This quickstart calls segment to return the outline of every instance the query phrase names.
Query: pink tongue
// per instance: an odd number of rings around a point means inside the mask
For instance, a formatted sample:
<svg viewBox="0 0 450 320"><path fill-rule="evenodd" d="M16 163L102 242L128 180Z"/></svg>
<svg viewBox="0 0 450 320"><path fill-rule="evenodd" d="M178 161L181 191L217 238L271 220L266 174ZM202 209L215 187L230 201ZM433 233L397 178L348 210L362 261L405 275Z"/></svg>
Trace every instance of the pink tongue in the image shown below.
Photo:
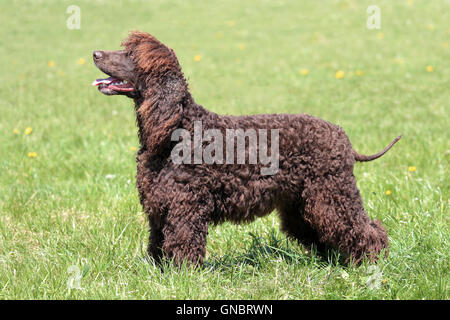
<svg viewBox="0 0 450 320"><path fill-rule="evenodd" d="M109 84L113 82L113 81L118 79L111 77L108 78L104 79L96 79L92 84L93 86L97 86L101 84Z"/></svg>

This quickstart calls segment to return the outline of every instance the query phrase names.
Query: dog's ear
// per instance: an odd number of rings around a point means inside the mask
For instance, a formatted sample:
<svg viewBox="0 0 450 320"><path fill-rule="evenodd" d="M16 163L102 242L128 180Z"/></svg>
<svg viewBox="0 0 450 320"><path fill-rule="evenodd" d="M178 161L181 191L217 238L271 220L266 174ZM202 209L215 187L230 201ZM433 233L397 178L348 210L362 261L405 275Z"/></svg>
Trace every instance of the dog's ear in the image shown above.
<svg viewBox="0 0 450 320"><path fill-rule="evenodd" d="M144 143L151 155L155 155L162 151L164 147L169 145L172 132L177 128L181 120L183 112L183 92L179 86L171 84L167 85L162 88L151 88L152 93L148 95L137 111L140 126L142 130L141 142Z"/></svg>

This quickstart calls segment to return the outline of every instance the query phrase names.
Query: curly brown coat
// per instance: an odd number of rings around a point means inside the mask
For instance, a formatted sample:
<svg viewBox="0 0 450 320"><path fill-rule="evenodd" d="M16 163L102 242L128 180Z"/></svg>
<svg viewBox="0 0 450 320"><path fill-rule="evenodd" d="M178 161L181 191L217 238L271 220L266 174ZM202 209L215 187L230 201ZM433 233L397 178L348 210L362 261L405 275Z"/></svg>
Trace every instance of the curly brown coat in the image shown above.
<svg viewBox="0 0 450 320"><path fill-rule="evenodd" d="M334 248L358 264L365 256L375 262L383 248L388 252L388 238L385 230L378 220L371 221L364 209L353 171L355 161L370 161L384 154L399 138L393 141L386 149L374 156L363 156L355 152L345 132L334 124L306 114L280 114L241 116L224 116L211 112L196 104L190 93L175 53L149 34L141 32L132 32L123 44L125 51L94 51L94 60L97 66L112 78L96 81L100 91L106 94L123 94L134 99L141 146L137 156L137 186L142 206L148 216L151 232L149 240L148 253L158 262L165 256L180 265L183 261L193 264L199 264L203 262L209 225L229 221L236 223L248 222L277 210L281 221L281 229L290 237L305 245L315 245L319 248ZM201 121L204 129L216 129L225 135L227 129L279 129L279 170L273 175L261 175L262 164L178 164L173 161L171 152L177 142L172 140L171 136L175 129L185 129L193 136L195 121ZM272 143L270 136L267 144Z"/></svg>

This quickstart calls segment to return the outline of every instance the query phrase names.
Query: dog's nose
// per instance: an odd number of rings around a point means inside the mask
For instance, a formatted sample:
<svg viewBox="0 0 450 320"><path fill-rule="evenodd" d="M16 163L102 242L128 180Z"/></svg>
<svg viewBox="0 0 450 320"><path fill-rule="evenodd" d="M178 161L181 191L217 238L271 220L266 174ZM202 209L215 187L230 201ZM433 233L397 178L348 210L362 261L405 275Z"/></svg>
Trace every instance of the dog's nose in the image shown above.
<svg viewBox="0 0 450 320"><path fill-rule="evenodd" d="M95 60L101 59L103 54L102 55L102 51L94 51L93 54L94 61Z"/></svg>

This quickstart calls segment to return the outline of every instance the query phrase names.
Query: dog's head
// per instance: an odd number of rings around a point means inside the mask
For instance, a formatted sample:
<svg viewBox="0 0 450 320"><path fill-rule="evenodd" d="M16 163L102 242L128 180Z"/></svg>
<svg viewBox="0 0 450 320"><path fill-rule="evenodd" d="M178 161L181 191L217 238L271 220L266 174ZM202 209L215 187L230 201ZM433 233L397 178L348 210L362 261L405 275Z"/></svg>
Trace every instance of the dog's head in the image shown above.
<svg viewBox="0 0 450 320"><path fill-rule="evenodd" d="M107 95L124 95L134 99L138 123L140 130L139 134L141 142L151 154L156 154L166 146L171 134L179 124L182 116L184 105L191 101L186 82L174 51L165 46L150 34L136 31L131 33L127 39L122 43L124 50L112 51L94 51L93 56L95 66L111 77L104 79L96 79L92 85L98 86L99 91Z"/></svg>
<svg viewBox="0 0 450 320"><path fill-rule="evenodd" d="M174 79L184 79L178 61L174 52L163 44L150 34L136 31L131 33L127 39L122 43L124 50L110 51L103 51L99 50L93 52L93 59L96 66L110 77L103 79L96 79L93 83L94 86L98 86L98 90L104 94L109 95L125 95L131 98L145 97L148 90L155 86L167 86L170 81Z"/></svg>

